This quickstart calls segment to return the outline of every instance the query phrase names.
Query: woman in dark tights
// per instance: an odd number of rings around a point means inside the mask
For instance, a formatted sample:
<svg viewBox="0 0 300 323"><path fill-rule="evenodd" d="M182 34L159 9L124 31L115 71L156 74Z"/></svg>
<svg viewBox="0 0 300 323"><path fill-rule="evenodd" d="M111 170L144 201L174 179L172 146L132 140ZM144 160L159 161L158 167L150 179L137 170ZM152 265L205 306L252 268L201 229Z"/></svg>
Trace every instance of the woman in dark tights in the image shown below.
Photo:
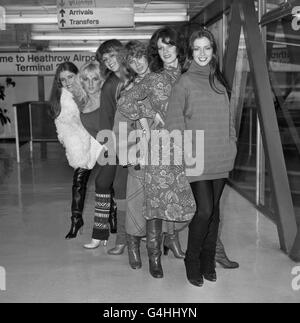
<svg viewBox="0 0 300 323"><path fill-rule="evenodd" d="M90 243L84 245L85 248L90 249L98 248L102 240L105 245L109 235L109 214L111 210L112 196L113 190L117 206L118 233L116 239L116 246L108 251L109 254L116 255L123 253L126 243L125 223L126 197L127 169L113 163L108 163L99 167L95 180L95 212L92 239ZM121 82L120 65L121 54L123 49L122 43L114 38L101 44L97 50L96 57L100 64L100 68L106 77L101 92L99 112L93 118L94 128L98 131L111 131L113 126L116 109L116 102L117 88ZM102 138L97 138L103 143Z"/></svg>
<svg viewBox="0 0 300 323"><path fill-rule="evenodd" d="M187 72L183 74L173 89L169 103L169 107L166 118L166 127L170 130L178 129L183 130L204 130L204 147L200 157L196 155L195 144L192 151L185 150L185 157L195 156L199 158L204 157L204 167L202 171L191 173L191 169L187 168L187 173L196 202L197 208L195 215L189 225L188 243L185 260L186 273L189 283L199 287L203 285L203 278L210 281L216 281L215 257L219 223L219 203L229 171L232 170L236 153L236 140L234 126L229 107L227 92L228 87L218 67L217 50L216 42L212 34L206 28L194 31L189 40L188 57L191 63Z"/></svg>

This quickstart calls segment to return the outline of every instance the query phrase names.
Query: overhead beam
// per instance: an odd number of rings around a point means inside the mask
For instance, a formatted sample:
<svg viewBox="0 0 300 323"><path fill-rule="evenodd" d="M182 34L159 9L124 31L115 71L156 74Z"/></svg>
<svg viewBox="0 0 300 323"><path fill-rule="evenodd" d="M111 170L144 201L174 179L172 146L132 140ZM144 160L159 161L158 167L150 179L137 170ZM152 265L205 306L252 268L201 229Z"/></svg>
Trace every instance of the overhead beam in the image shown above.
<svg viewBox="0 0 300 323"><path fill-rule="evenodd" d="M209 25L223 15L226 10L229 10L232 4L233 0L215 0L207 6L205 7L196 15L190 20L193 23L198 23L202 25Z"/></svg>
<svg viewBox="0 0 300 323"><path fill-rule="evenodd" d="M225 48L223 63L223 71L227 82L232 89L235 74L238 51L240 39L241 29L241 24L240 13L239 9L238 0L234 0L231 7L229 27L228 37L227 42Z"/></svg>

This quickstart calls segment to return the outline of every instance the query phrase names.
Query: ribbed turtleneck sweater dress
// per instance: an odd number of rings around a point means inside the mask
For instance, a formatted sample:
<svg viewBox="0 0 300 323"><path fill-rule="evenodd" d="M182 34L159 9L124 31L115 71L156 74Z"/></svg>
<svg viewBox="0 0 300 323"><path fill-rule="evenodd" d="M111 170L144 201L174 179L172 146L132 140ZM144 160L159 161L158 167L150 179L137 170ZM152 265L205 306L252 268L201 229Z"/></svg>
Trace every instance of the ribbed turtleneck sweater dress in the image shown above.
<svg viewBox="0 0 300 323"><path fill-rule="evenodd" d="M230 113L228 96L224 87L215 79L216 87L224 93L220 94L216 93L210 86L209 80L210 66L201 67L193 61L188 71L182 75L173 88L168 107L166 118L166 128L170 131L177 129L181 130L204 130L204 168L201 174L194 176L188 176L190 182L202 180L210 180L228 177L228 173L232 170L236 153L236 140L234 124ZM193 156L195 156L195 145L193 145Z"/></svg>

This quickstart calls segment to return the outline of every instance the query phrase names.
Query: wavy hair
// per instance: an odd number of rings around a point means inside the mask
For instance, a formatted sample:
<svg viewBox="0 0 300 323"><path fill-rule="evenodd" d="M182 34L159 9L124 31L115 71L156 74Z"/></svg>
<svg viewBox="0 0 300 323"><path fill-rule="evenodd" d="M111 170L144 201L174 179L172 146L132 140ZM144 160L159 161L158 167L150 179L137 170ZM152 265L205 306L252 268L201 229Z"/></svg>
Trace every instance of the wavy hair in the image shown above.
<svg viewBox="0 0 300 323"><path fill-rule="evenodd" d="M210 69L209 82L211 87L217 94L225 93L217 87L215 80L216 79L223 85L228 92L232 92L222 73L219 66L219 59L217 51L217 44L215 38L211 32L208 29L202 28L201 29L194 31L189 38L187 54L187 65L186 70L188 66L189 66L193 59L193 49L195 40L200 38L204 38L204 37L208 39L213 50L212 58L209 64L210 65Z"/></svg>
<svg viewBox="0 0 300 323"><path fill-rule="evenodd" d="M130 41L125 45L126 55L126 68L128 72L128 75L129 81L133 81L134 79L137 75L135 71L133 71L129 64L130 57L131 58L135 58L140 59L138 58L145 57L148 61L147 52L147 46L146 44L142 42L137 40L132 40L134 41Z"/></svg>
<svg viewBox="0 0 300 323"><path fill-rule="evenodd" d="M62 90L61 90L63 86L60 80L60 74L65 71L68 71L75 74L76 76L78 73L78 69L76 65L71 62L66 62L60 63L57 67L53 82L49 101L50 103L50 114L53 119L57 118L59 115L61 111L60 99Z"/></svg>
<svg viewBox="0 0 300 323"><path fill-rule="evenodd" d="M176 46L177 52L178 61L182 69L184 62L185 58L184 51L184 44L178 32L174 29L170 27L164 27L155 31L151 38L149 42L148 49L148 58L150 70L153 72L159 72L164 69L164 65L162 60L159 55L157 43L160 38L163 43L172 45Z"/></svg>
<svg viewBox="0 0 300 323"><path fill-rule="evenodd" d="M125 46L125 48L127 52L126 58L128 59L130 57L141 58L142 56L146 56L147 58L147 45L144 43L138 40L131 40L133 41L129 41Z"/></svg>
<svg viewBox="0 0 300 323"><path fill-rule="evenodd" d="M106 78L110 73L111 71L107 68L103 61L103 55L106 54L113 52L116 52L118 60L120 63L123 57L124 47L120 41L116 39L111 39L102 43L98 48L95 55L97 61L99 61L101 74L105 76Z"/></svg>

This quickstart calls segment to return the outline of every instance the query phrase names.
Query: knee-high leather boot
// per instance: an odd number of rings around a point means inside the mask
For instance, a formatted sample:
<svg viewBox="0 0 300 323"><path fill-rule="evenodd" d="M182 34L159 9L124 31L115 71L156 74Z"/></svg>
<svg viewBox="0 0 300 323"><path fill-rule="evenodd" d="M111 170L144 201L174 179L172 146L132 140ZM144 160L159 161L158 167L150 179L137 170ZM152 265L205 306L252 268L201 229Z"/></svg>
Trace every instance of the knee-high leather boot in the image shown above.
<svg viewBox="0 0 300 323"><path fill-rule="evenodd" d="M129 263L132 269L138 269L142 267L142 264L140 254L140 243L141 237L127 234L127 245L128 251Z"/></svg>
<svg viewBox="0 0 300 323"><path fill-rule="evenodd" d="M113 233L117 233L117 205L113 197L111 197L111 203L109 217L108 221L109 221L110 228L110 232Z"/></svg>
<svg viewBox="0 0 300 323"><path fill-rule="evenodd" d="M239 264L237 262L229 260L225 252L224 246L218 235L216 247L215 261L220 264L223 268L230 269L238 268L239 266Z"/></svg>
<svg viewBox="0 0 300 323"><path fill-rule="evenodd" d="M84 204L86 193L86 188L87 184L91 171L90 169L78 168L74 171L73 179L72 194L72 201L71 210L72 214L71 219L71 227L68 233L65 238L68 239L75 238L77 235L77 233L84 223L82 215Z"/></svg>
<svg viewBox="0 0 300 323"><path fill-rule="evenodd" d="M147 220L146 228L147 232L147 248L149 260L149 270L151 275L155 278L162 278L163 276L163 270L161 264L161 255L162 233L162 220L160 219L154 219L152 220Z"/></svg>

